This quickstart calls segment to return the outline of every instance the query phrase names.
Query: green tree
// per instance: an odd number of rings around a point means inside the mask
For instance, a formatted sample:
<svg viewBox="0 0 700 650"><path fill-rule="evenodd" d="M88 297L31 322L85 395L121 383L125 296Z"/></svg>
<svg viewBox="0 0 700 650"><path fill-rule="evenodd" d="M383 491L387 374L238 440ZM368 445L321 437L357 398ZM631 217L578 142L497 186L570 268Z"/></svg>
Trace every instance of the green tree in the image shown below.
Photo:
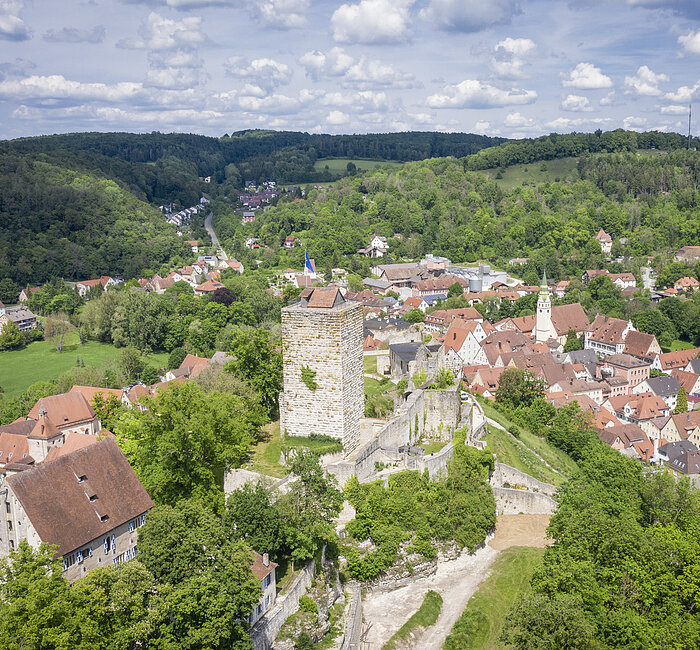
<svg viewBox="0 0 700 650"><path fill-rule="evenodd" d="M75 330L75 326L70 321L67 315L63 311L48 315L44 323L44 332L45 338L51 340L56 349L59 353L63 351L64 344L66 337L71 331Z"/></svg>
<svg viewBox="0 0 700 650"><path fill-rule="evenodd" d="M3 327L0 333L0 350L10 350L18 348L22 345L22 337L18 325L13 321L8 321Z"/></svg>
<svg viewBox="0 0 700 650"><path fill-rule="evenodd" d="M583 344L579 337L577 336L575 331L573 329L568 331L566 341L564 347L564 352L574 351L583 349Z"/></svg>
<svg viewBox="0 0 700 650"><path fill-rule="evenodd" d="M232 537L245 541L252 548L261 553L266 552L274 559L278 559L281 548L281 533L282 523L279 510L271 503L269 494L262 483L258 482L255 486L248 484L239 489L232 492L227 501L227 506L224 518L224 527Z"/></svg>
<svg viewBox="0 0 700 650"><path fill-rule="evenodd" d="M449 286L447 295L448 299L451 298L456 298L460 297L464 295L464 288L460 283L456 281L451 285Z"/></svg>
<svg viewBox="0 0 700 650"><path fill-rule="evenodd" d="M423 322L425 318L425 314L421 310L417 308L412 308L403 318L406 322L413 323L418 323Z"/></svg>
<svg viewBox="0 0 700 650"><path fill-rule="evenodd" d="M157 503L174 504L183 499L193 497L219 511L223 508L223 475L229 469L240 465L247 457L248 449L264 420L263 414L249 401L238 395L216 391L205 392L193 381L184 384L163 389L153 398L143 400L146 411L132 409L122 417L117 427L118 440L148 492Z"/></svg>
<svg viewBox="0 0 700 650"><path fill-rule="evenodd" d="M684 413L688 411L688 405L687 394L684 386L681 386L678 392L677 399L677 404L674 410L674 414L679 414Z"/></svg>
<svg viewBox="0 0 700 650"><path fill-rule="evenodd" d="M127 384L136 381L140 376L145 366L145 363L138 349L134 347L128 347L118 353L118 363L124 375Z"/></svg>
<svg viewBox="0 0 700 650"><path fill-rule="evenodd" d="M182 363L187 355L187 353L185 349L181 347L177 347L172 350L169 355L168 360L168 369L177 369Z"/></svg>
<svg viewBox="0 0 700 650"><path fill-rule="evenodd" d="M545 385L543 380L528 371L521 370L516 368L508 368L501 375L499 379L499 384L496 394L496 401L510 406L514 408L521 406L527 407L536 399L543 397L545 390Z"/></svg>

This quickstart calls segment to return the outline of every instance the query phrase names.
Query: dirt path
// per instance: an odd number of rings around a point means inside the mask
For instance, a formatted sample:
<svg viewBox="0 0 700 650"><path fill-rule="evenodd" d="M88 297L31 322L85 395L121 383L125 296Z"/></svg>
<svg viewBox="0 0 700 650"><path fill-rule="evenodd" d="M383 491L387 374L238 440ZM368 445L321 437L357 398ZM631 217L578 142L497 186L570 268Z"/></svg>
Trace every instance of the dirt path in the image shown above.
<svg viewBox="0 0 700 650"><path fill-rule="evenodd" d="M465 553L456 560L440 563L434 576L417 579L408 585L392 591L368 591L363 600L363 614L366 628L371 623L371 628L366 635L367 644L363 647L372 650L378 650L408 619L420 606L427 591L433 589L443 596L443 606L437 622L420 635L413 647L434 650L440 649L470 598L488 574L491 566L500 551L515 545L544 547L547 543L545 530L551 515L500 515L498 519L495 534L488 544L471 555Z"/></svg>

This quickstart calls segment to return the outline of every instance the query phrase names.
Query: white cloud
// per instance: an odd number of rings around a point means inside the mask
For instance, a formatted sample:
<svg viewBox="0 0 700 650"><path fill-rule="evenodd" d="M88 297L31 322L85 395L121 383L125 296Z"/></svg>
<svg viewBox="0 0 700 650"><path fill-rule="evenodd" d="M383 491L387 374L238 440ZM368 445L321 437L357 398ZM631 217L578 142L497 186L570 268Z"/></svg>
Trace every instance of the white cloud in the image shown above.
<svg viewBox="0 0 700 650"><path fill-rule="evenodd" d="M677 103L688 103L693 99L700 88L700 80L692 86L681 86L674 92L665 93L664 98Z"/></svg>
<svg viewBox="0 0 700 650"><path fill-rule="evenodd" d="M611 121L611 118L603 118L589 119L579 118L573 119L560 117L544 124L544 125L554 131L565 132L585 125L586 127L594 126L601 126Z"/></svg>
<svg viewBox="0 0 700 650"><path fill-rule="evenodd" d="M350 120L350 116L346 113L337 110L333 110L326 116L325 123L332 125L336 125L347 124Z"/></svg>
<svg viewBox="0 0 700 650"><path fill-rule="evenodd" d="M536 50L536 45L531 39L523 38L514 39L509 37L496 44L491 62L491 66L497 76L508 79L519 78L523 78L527 76L523 68L533 56Z"/></svg>
<svg viewBox="0 0 700 650"><path fill-rule="evenodd" d="M616 99L615 95L615 91L613 90L600 100L600 105L612 105L615 103Z"/></svg>
<svg viewBox="0 0 700 650"><path fill-rule="evenodd" d="M514 128L532 127L535 125L535 121L531 118L526 117L518 112L513 113L509 113L506 117L504 121L504 126Z"/></svg>
<svg viewBox="0 0 700 650"><path fill-rule="evenodd" d="M428 97L427 102L428 106L434 108L487 108L529 104L534 102L537 97L537 91L512 88L506 91L483 81L467 79L456 85L448 85L444 87L442 93L435 94Z"/></svg>
<svg viewBox="0 0 700 650"><path fill-rule="evenodd" d="M94 44L103 42L105 37L105 26L99 25L91 29L63 28L59 30L49 29L43 36L43 40L48 42L65 43L89 43Z"/></svg>
<svg viewBox="0 0 700 650"><path fill-rule="evenodd" d="M623 127L625 130L642 131L647 127L648 123L646 118L631 116L629 116L623 119Z"/></svg>
<svg viewBox="0 0 700 650"><path fill-rule="evenodd" d="M678 42L683 48L687 52L691 54L700 54L700 29L696 32L692 32L686 35L682 35L678 37Z"/></svg>
<svg viewBox="0 0 700 650"><path fill-rule="evenodd" d="M416 0L361 0L356 4L343 4L334 12L331 18L331 23L333 30L333 37L336 42L347 43L380 44L400 43L409 39L411 35L410 9Z"/></svg>
<svg viewBox="0 0 700 650"><path fill-rule="evenodd" d="M265 58L250 60L240 56L234 56L227 59L224 65L227 75L237 78L249 80L252 84L270 91L282 85L289 83L291 72L289 66L273 59Z"/></svg>
<svg viewBox="0 0 700 650"><path fill-rule="evenodd" d="M662 114L683 115L687 115L689 108L687 105L669 105L661 107L660 111Z"/></svg>
<svg viewBox="0 0 700 650"><path fill-rule="evenodd" d="M403 88L409 88L420 87L413 74L399 72L390 64L384 63L378 60L364 57L357 60L350 56L341 48L335 47L326 54L316 50L305 53L299 61L306 70L306 75L317 81L332 77L341 79L343 85L366 89L382 87Z"/></svg>
<svg viewBox="0 0 700 650"><path fill-rule="evenodd" d="M601 72L600 68L598 68L591 63L581 62L570 72L568 77L563 76L562 85L566 87L571 87L581 89L599 89L612 87L612 80Z"/></svg>
<svg viewBox="0 0 700 650"><path fill-rule="evenodd" d="M25 101L30 100L45 100L68 99L80 102L88 100L115 101L133 100L144 90L141 83L125 82L110 85L102 83L84 83L67 79L61 75L39 76L33 75L20 80L7 80L0 82L0 98Z"/></svg>
<svg viewBox="0 0 700 650"><path fill-rule="evenodd" d="M696 19L700 19L700 6L696 0L627 0L627 4L650 9L656 9L668 11L687 18Z"/></svg>
<svg viewBox="0 0 700 650"><path fill-rule="evenodd" d="M155 12L151 12L145 22L140 26L138 31L140 38L134 39L124 39L118 42L116 46L127 49L147 49L157 51L162 51L196 46L207 41L206 37L202 30L202 18L193 16L186 17L179 21L166 18Z"/></svg>
<svg viewBox="0 0 700 650"><path fill-rule="evenodd" d="M521 13L520 4L517 0L431 0L428 7L420 11L421 18L432 21L441 29L454 32L474 32L482 30L491 26L509 24L513 16Z"/></svg>
<svg viewBox="0 0 700 650"><path fill-rule="evenodd" d="M281 29L288 29L300 27L307 23L307 15L310 9L311 4L310 0L245 0L245 4L254 18L264 25Z"/></svg>
<svg viewBox="0 0 700 650"><path fill-rule="evenodd" d="M30 39L30 33L25 24L19 15L23 9L24 4L23 0L0 0L0 39L15 41L20 41Z"/></svg>
<svg viewBox="0 0 700 650"><path fill-rule="evenodd" d="M635 93L640 95L653 96L661 95L662 91L658 87L659 83L669 81L669 77L664 74L656 74L648 66L644 65L639 67L635 76L625 76L624 84L626 93Z"/></svg>
<svg viewBox="0 0 700 650"><path fill-rule="evenodd" d="M592 110L588 97L570 94L561 102L560 107L562 110L574 112L586 112Z"/></svg>
<svg viewBox="0 0 700 650"><path fill-rule="evenodd" d="M490 127L490 123L487 121L477 121L475 124L473 129L475 133L480 134L484 134L488 131Z"/></svg>

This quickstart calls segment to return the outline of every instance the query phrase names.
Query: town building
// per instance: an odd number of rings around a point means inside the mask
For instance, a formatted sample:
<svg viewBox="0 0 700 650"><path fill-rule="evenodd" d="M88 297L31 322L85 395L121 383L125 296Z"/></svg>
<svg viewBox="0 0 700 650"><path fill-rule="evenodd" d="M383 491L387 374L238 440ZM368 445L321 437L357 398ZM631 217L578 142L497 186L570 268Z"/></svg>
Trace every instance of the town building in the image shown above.
<svg viewBox="0 0 700 650"><path fill-rule="evenodd" d="M612 244L613 242L612 237L601 228L597 234L596 234L595 238L599 243L601 247L601 251L608 256L611 252Z"/></svg>
<svg viewBox="0 0 700 650"><path fill-rule="evenodd" d="M282 309L283 391L280 396L280 424L283 435L306 436L312 433L327 435L341 440L347 453L359 443L360 421L364 414L363 327L362 307L359 303L346 301L337 287L312 287L302 291L299 302Z"/></svg>
<svg viewBox="0 0 700 650"><path fill-rule="evenodd" d="M28 309L20 308L10 308L4 307L0 316L0 333L9 322L14 322L18 327L20 331L26 331L34 329L37 327L37 319L35 314Z"/></svg>
<svg viewBox="0 0 700 650"><path fill-rule="evenodd" d="M260 582L262 594L258 604L248 618L248 621L251 626L255 624L275 602L277 592L276 585L276 573L277 563L270 561L269 556L266 552L262 555L254 551L254 559L251 570L256 579Z"/></svg>
<svg viewBox="0 0 700 650"><path fill-rule="evenodd" d="M35 549L43 542L57 546L56 557L63 557L63 574L71 582L98 567L115 566L136 556L138 529L144 522L147 511L153 507L153 503L115 441L109 437L33 467L6 464L2 487L5 515L0 522L0 555L5 556L24 539Z"/></svg>

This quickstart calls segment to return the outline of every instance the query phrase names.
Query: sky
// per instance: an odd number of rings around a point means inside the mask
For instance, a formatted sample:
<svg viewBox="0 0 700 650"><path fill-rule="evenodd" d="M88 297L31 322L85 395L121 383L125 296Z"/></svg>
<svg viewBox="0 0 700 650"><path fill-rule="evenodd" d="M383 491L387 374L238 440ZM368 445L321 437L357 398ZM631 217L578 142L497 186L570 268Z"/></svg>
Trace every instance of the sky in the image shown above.
<svg viewBox="0 0 700 650"><path fill-rule="evenodd" d="M458 131L519 138L559 132L625 129L688 132L688 103L700 98L700 0L263 0L0 0L0 138L83 131L186 132L217 136L239 130L257 128L339 134L405 131Z"/></svg>

